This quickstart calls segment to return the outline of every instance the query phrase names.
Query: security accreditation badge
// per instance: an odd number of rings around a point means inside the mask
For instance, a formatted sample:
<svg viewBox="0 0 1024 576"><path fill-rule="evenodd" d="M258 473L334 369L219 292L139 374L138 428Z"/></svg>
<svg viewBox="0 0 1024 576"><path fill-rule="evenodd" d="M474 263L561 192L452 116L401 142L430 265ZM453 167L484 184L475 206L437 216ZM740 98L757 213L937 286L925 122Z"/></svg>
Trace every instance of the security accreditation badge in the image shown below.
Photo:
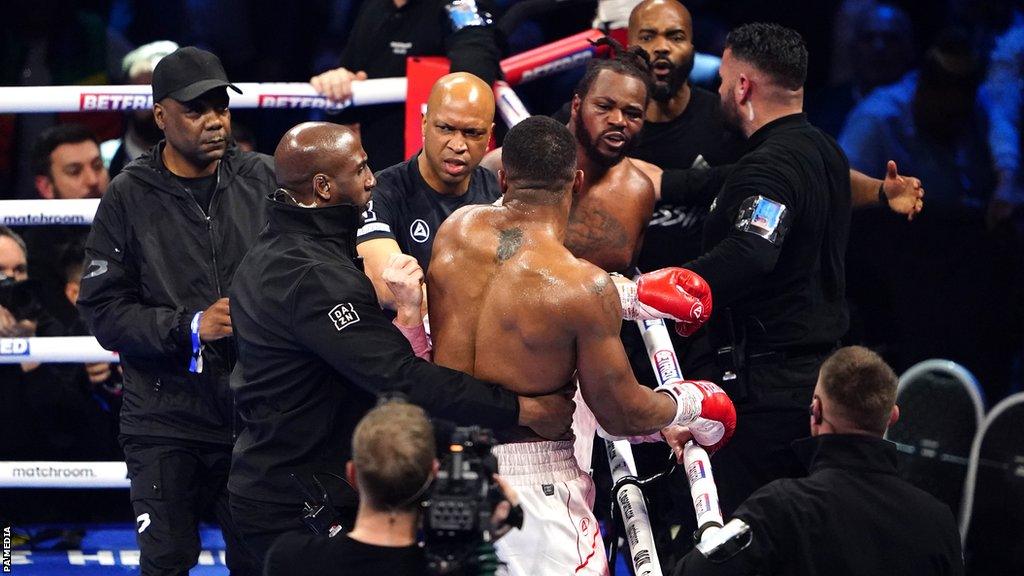
<svg viewBox="0 0 1024 576"><path fill-rule="evenodd" d="M740 207L735 225L738 230L755 234L764 238L773 244L780 245L788 229L788 213L785 205L766 197L759 195L750 197L744 200Z"/></svg>

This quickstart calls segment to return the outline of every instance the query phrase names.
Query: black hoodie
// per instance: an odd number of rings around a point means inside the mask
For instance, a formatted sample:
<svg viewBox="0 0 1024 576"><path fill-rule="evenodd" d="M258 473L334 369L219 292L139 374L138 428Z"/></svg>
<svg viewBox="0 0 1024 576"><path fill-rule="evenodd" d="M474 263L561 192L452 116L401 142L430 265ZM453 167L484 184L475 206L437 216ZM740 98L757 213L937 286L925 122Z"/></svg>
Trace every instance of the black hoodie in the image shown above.
<svg viewBox="0 0 1024 576"><path fill-rule="evenodd" d="M202 374L190 373L191 336L190 323L194 315L228 294L235 269L267 221L263 197L275 188L272 157L230 148L217 167L217 182L208 217L160 158L163 142L127 166L113 179L98 208L86 246L86 257L78 306L93 335L105 348L120 352L124 376L124 393L121 420L121 434L173 438L225 444L233 443L234 411L228 381L236 356L234 338L225 338L205 345Z"/></svg>

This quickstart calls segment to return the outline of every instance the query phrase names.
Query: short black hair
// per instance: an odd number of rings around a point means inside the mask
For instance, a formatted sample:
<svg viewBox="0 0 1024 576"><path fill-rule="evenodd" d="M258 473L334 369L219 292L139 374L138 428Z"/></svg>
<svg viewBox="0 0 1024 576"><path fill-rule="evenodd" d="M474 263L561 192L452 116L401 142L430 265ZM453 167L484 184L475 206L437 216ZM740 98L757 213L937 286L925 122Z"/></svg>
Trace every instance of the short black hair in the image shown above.
<svg viewBox="0 0 1024 576"><path fill-rule="evenodd" d="M566 183L573 180L576 168L576 140L566 126L547 116L532 116L516 124L505 136L502 151L502 162L507 181L514 183L517 188L524 188L560 191L564 188Z"/></svg>
<svg viewBox="0 0 1024 576"><path fill-rule="evenodd" d="M32 146L31 159L33 174L37 176L49 176L51 168L51 154L58 147L65 144L75 144L86 141L92 141L99 146L100 142L93 132L81 124L71 123L67 124L61 124L48 128L41 133Z"/></svg>
<svg viewBox="0 0 1024 576"><path fill-rule="evenodd" d="M732 51L733 56L754 65L759 70L769 75L780 85L791 90L797 90L803 87L807 76L808 54L804 40L797 31L772 23L753 23L738 27L729 33L726 40L726 48Z"/></svg>
<svg viewBox="0 0 1024 576"><path fill-rule="evenodd" d="M587 96L598 75L605 70L610 70L616 73L635 78L642 82L646 90L645 105L649 101L653 85L651 77L649 60L645 51L638 47L624 48L620 43L608 37L603 37L594 42L594 46L606 46L610 47L612 54L610 58L593 59L588 63L586 71L574 90L574 94L582 100Z"/></svg>

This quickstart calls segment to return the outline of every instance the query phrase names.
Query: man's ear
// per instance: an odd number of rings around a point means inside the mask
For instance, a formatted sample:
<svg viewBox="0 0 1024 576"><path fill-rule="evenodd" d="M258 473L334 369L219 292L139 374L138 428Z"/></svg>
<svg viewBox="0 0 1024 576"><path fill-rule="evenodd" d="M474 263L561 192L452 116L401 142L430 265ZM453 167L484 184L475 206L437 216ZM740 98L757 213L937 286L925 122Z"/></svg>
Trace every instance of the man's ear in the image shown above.
<svg viewBox="0 0 1024 576"><path fill-rule="evenodd" d="M356 470L353 460L348 460L345 466L345 475L348 482L358 493L359 490Z"/></svg>
<svg viewBox="0 0 1024 576"><path fill-rule="evenodd" d="M745 105L750 99L753 88L753 85L749 77L745 74L741 73L736 84L736 94L734 94L738 104Z"/></svg>
<svg viewBox="0 0 1024 576"><path fill-rule="evenodd" d="M439 460L435 458L432 463L431 477L433 478L436 477L437 473L438 473L440 468L440 464Z"/></svg>
<svg viewBox="0 0 1024 576"><path fill-rule="evenodd" d="M499 188L503 196L507 193L507 182L506 175L505 171L501 168L499 168L497 173Z"/></svg>
<svg viewBox="0 0 1024 576"><path fill-rule="evenodd" d="M80 293L80 283L76 281L72 282L66 282L64 289L64 293L67 299L71 304L76 305L78 297Z"/></svg>
<svg viewBox="0 0 1024 576"><path fill-rule="evenodd" d="M894 406L892 407L888 423L887 424L887 428L892 426L899 420L900 414L900 410L898 406L894 404Z"/></svg>
<svg viewBox="0 0 1024 576"><path fill-rule="evenodd" d="M44 199L55 199L55 188L52 179L46 175L36 175L34 181L35 188L40 197Z"/></svg>
<svg viewBox="0 0 1024 576"><path fill-rule="evenodd" d="M573 182L572 187L572 195L576 196L582 189L584 178L584 171L577 169L574 174Z"/></svg>
<svg viewBox="0 0 1024 576"><path fill-rule="evenodd" d="M579 113L579 109L581 105L581 100L579 95L574 95L571 102L570 111L570 118L574 124Z"/></svg>
<svg viewBox="0 0 1024 576"><path fill-rule="evenodd" d="M332 194L338 191L331 185L329 177L322 173L318 173L313 176L312 185L313 183L314 201L321 198L324 202L328 202L332 199Z"/></svg>
<svg viewBox="0 0 1024 576"><path fill-rule="evenodd" d="M154 103L153 112L155 123L162 132L165 128L165 124L164 109L162 105L158 103Z"/></svg>

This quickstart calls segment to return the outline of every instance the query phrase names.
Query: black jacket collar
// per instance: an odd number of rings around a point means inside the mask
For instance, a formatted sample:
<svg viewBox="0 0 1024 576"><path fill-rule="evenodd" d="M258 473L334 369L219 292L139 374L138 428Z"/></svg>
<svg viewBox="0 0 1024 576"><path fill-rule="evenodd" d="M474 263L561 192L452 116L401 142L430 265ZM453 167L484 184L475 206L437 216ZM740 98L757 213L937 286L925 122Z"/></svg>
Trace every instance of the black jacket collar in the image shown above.
<svg viewBox="0 0 1024 576"><path fill-rule="evenodd" d="M362 210L350 204L342 204L317 208L304 208L274 199L276 193L272 193L264 199L268 204L269 230L275 234L296 233L316 237L337 239L345 242L351 257L355 257L355 242L356 232L359 226Z"/></svg>
<svg viewBox="0 0 1024 576"><path fill-rule="evenodd" d="M759 146L764 142L772 135L776 133L790 128L796 126L808 124L806 113L800 113L792 114L778 118L764 125L749 137L747 141L747 151L751 151Z"/></svg>
<svg viewBox="0 0 1024 576"><path fill-rule="evenodd" d="M875 472L895 475L897 471L897 453L895 444L879 437L860 434L824 434L814 437L810 437L794 441L791 446L811 474L827 468L855 469L860 471Z"/></svg>

